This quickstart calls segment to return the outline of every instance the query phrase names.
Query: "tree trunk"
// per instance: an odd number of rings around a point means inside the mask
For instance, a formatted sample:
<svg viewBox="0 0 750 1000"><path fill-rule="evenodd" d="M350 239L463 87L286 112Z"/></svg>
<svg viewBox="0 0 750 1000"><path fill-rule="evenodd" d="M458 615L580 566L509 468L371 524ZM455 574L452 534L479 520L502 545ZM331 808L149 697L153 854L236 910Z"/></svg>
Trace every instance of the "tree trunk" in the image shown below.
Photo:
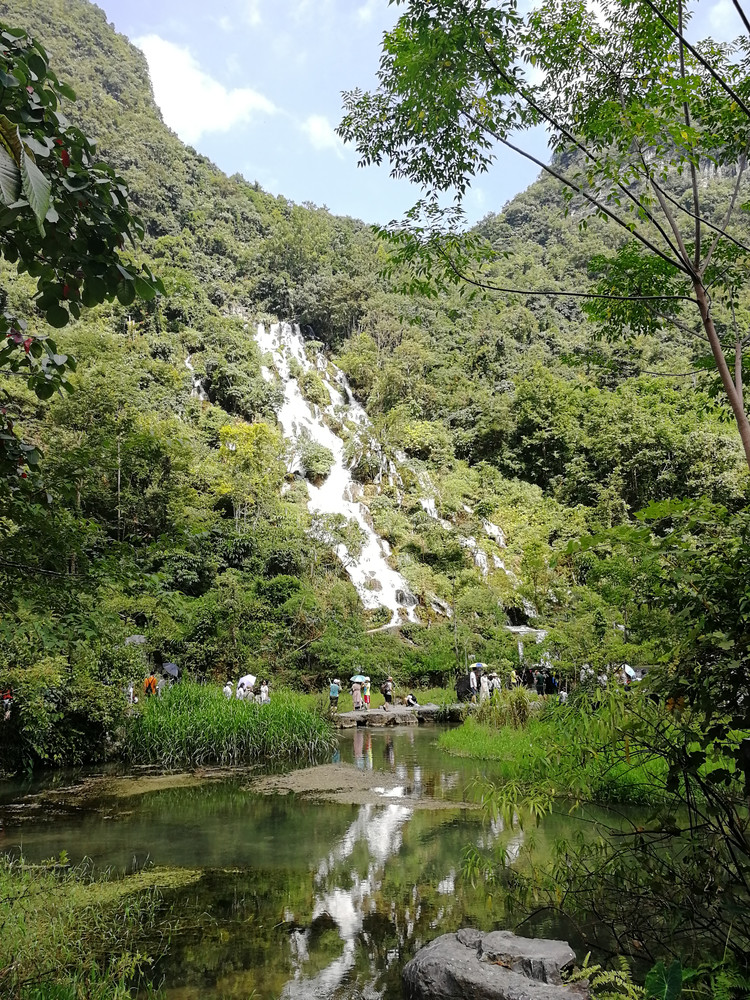
<svg viewBox="0 0 750 1000"><path fill-rule="evenodd" d="M704 328L726 393L736 421L748 466L750 469L750 423L726 361L720 340L715 328L710 312L710 306L707 293L702 283L695 281L694 286Z"/></svg>
<svg viewBox="0 0 750 1000"><path fill-rule="evenodd" d="M118 541L122 541L122 521L121 498L121 441L118 435L117 444L117 535Z"/></svg>

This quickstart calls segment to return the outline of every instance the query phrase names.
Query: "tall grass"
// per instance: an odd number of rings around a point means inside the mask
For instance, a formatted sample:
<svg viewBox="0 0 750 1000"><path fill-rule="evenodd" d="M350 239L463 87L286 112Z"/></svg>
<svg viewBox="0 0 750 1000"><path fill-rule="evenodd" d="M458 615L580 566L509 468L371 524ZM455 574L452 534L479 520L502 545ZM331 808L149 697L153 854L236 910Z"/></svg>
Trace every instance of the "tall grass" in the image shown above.
<svg viewBox="0 0 750 1000"><path fill-rule="evenodd" d="M219 687L183 682L167 690L161 698L151 698L142 703L140 714L132 718L128 733L127 750L131 761L153 763L168 768L210 764L231 765L263 759L314 759L335 749L336 738L329 721L305 703L303 698L290 692L276 693L269 704L259 705L235 699L227 699Z"/></svg>
<svg viewBox="0 0 750 1000"><path fill-rule="evenodd" d="M521 728L528 723L532 709L532 701L538 701L537 694L532 695L525 687L519 686L511 690L506 689L492 694L492 698L479 704L474 717L478 722L491 727L501 727L510 726L514 728Z"/></svg>
<svg viewBox="0 0 750 1000"><path fill-rule="evenodd" d="M591 801L648 804L662 802L666 796L666 767L661 760L633 758L629 763L608 747L588 745L580 732L570 725L570 714L559 720L554 709L549 709L540 717L532 715L527 724L516 726L508 723L498 726L469 717L461 727L442 733L438 745L452 754L497 762L493 770L495 777L539 788L546 787L554 794L575 796ZM485 720L491 713L492 709L486 709Z"/></svg>

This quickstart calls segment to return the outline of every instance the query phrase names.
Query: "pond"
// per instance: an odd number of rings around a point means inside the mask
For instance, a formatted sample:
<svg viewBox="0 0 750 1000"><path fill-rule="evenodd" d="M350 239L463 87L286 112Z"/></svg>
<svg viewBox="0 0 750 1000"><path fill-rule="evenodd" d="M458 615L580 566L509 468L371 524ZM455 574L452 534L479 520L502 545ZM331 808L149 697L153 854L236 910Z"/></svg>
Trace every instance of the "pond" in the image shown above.
<svg viewBox="0 0 750 1000"><path fill-rule="evenodd" d="M403 964L424 944L439 934L469 925L484 929L513 926L499 901L461 875L465 848L476 847L518 867L526 864L524 848L530 845L544 858L555 841L590 829L597 810L572 816L562 807L533 828L508 830L468 805L476 796L473 786L478 777L492 777L492 764L454 758L437 748L438 726L399 729L342 731L335 759L349 765L346 781L371 789L361 802L312 801L299 794L261 793L253 789L256 771L224 774L205 781L104 799L77 809L20 811L12 804L39 787L0 782L0 816L7 818L1 848L35 862L66 851L73 862L90 857L96 868L128 873L149 864L202 869L200 881L165 896L178 927L167 954L153 968L153 982L162 985L169 1000L269 1000L273 997L401 1000L400 973ZM572 929L542 913L523 925L525 935L566 936L581 954L588 949Z"/></svg>

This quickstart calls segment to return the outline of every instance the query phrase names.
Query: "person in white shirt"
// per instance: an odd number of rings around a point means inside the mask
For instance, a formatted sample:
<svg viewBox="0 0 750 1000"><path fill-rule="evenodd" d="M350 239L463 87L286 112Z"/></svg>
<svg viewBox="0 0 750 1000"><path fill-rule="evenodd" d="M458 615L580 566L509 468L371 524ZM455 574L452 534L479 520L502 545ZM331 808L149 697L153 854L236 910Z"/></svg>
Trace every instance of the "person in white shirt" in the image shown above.
<svg viewBox="0 0 750 1000"><path fill-rule="evenodd" d="M233 695L233 687L231 682L228 679L223 689L223 693L226 698L231 699Z"/></svg>
<svg viewBox="0 0 750 1000"><path fill-rule="evenodd" d="M477 690L477 678L476 673L473 666L469 674L469 679L471 698L471 702L476 702Z"/></svg>
<svg viewBox="0 0 750 1000"><path fill-rule="evenodd" d="M479 699L481 703L489 699L490 695L489 678L487 674L483 673L480 680L479 691Z"/></svg>
<svg viewBox="0 0 750 1000"><path fill-rule="evenodd" d="M260 692L261 698L261 704L266 704L270 703L269 686L267 681L263 680L261 684Z"/></svg>

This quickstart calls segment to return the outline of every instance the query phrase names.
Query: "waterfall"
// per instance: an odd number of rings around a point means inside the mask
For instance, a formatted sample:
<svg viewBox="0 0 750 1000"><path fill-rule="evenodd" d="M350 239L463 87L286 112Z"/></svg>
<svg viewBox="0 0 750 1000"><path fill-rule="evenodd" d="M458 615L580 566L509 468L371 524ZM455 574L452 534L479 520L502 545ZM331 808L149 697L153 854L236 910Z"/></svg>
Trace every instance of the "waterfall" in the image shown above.
<svg viewBox="0 0 750 1000"><path fill-rule="evenodd" d="M356 523L363 532L364 542L360 555L350 553L344 544L337 545L336 550L366 609L374 609L385 605L391 612L391 624L397 624L405 616L412 621L417 621L414 609L417 603L404 578L390 566L387 560L390 550L388 543L376 533L357 497L361 489L355 482L346 460L344 440L329 426L329 422L351 423L362 429L369 428L369 420L364 409L354 398L344 373L319 355L314 365L307 358L303 338L298 327L285 323L273 323L268 331L262 323L257 326L256 340L262 353L272 357L275 371L284 387L284 401L277 415L283 431L293 450L289 465L289 472L304 472L299 441L307 436L330 451L334 461L330 472L321 484L308 483L309 499L308 508L311 512L338 515ZM330 404L321 407L306 401L292 371L314 372L322 381L330 397ZM264 366L262 373L267 382L274 379L274 372Z"/></svg>
<svg viewBox="0 0 750 1000"><path fill-rule="evenodd" d="M185 366L189 371L191 375L192 386L191 391L191 397L197 398L201 401L207 401L208 397L203 386L202 380L196 373L191 361L191 356L189 353L184 362Z"/></svg>

